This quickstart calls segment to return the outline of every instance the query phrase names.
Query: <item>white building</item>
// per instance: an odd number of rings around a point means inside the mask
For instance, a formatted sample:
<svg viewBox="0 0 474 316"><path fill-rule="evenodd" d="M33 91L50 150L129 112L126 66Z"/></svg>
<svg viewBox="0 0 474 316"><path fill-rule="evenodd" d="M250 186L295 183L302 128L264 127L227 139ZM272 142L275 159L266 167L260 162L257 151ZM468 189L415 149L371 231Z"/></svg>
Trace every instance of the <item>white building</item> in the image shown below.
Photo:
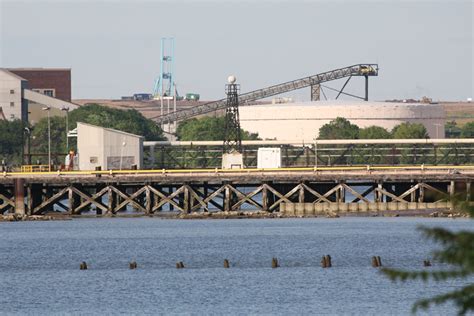
<svg viewBox="0 0 474 316"><path fill-rule="evenodd" d="M95 168L100 166L102 170L121 170L131 169L134 164L139 170L143 165L143 137L136 135L112 129L100 127L84 123L77 122L77 143L79 166L79 170L95 170Z"/></svg>
<svg viewBox="0 0 474 316"><path fill-rule="evenodd" d="M27 81L21 77L6 70L0 68L0 108L3 113L4 117L8 120L20 119L26 121L27 119L27 115L28 101L24 99L23 92L27 85Z"/></svg>
<svg viewBox="0 0 474 316"><path fill-rule="evenodd" d="M240 117L240 124L243 129L253 133L258 133L262 139L293 140L300 140L306 142L312 142L314 138L318 137L319 129L325 124L339 117L343 117L362 128L374 125L383 127L390 131L396 125L406 122L423 124L426 128L430 138L444 138L444 127L446 115L442 106L437 104L379 102L349 101L319 101L315 102L308 102L243 106L239 107Z"/></svg>

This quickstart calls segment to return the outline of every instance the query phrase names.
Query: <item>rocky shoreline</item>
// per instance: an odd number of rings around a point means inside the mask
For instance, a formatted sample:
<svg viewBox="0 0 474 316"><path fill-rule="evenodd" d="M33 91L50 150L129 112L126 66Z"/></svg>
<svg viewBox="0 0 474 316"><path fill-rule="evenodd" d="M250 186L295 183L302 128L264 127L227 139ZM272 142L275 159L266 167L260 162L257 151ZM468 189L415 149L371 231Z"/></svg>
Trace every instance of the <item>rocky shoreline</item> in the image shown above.
<svg viewBox="0 0 474 316"><path fill-rule="evenodd" d="M74 218L109 218L113 217L128 218L148 217L166 219L183 219L187 220L194 219L240 219L283 218L328 218L351 217L416 217L449 218L466 218L470 216L466 213L448 211L422 212L399 212L395 213L385 212L368 212L353 214L355 213L340 213L330 212L313 216L288 216L278 212L246 211L232 211L228 212L195 212L187 214L154 215L134 214L104 215L70 215L58 213L49 213L46 215L30 215L12 214L0 215L0 222L36 221L71 220Z"/></svg>

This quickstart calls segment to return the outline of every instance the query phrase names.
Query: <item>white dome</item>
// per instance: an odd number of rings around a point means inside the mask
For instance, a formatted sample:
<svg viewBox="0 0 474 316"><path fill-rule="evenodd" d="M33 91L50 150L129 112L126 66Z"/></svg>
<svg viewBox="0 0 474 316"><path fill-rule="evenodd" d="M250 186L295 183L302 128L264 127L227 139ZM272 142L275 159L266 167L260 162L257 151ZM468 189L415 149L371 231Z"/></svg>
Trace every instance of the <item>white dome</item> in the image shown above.
<svg viewBox="0 0 474 316"><path fill-rule="evenodd" d="M230 75L227 79L228 83L230 84L234 84L236 81L236 77L234 75Z"/></svg>

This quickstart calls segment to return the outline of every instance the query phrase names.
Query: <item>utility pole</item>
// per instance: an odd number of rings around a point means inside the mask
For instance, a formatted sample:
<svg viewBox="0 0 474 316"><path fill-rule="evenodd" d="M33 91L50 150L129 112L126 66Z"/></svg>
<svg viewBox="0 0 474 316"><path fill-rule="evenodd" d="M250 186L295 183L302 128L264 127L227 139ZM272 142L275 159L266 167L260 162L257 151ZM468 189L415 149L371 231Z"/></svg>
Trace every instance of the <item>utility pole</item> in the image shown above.
<svg viewBox="0 0 474 316"><path fill-rule="evenodd" d="M48 170L50 173L51 169L51 136L50 111L50 106L45 106L47 107L43 107L42 110L47 111L48 123Z"/></svg>

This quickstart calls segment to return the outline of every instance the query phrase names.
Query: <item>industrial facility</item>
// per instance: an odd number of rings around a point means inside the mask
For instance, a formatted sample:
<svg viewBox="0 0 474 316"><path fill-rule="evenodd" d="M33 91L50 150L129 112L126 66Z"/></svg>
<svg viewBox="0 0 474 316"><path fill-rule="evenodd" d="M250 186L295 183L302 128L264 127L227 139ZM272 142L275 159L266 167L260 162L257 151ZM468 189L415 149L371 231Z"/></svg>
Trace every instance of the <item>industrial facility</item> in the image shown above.
<svg viewBox="0 0 474 316"><path fill-rule="evenodd" d="M0 68L0 113L3 113L3 117L8 120L20 119L24 121L29 121L33 124L41 118L47 115L43 109L44 108L51 112L50 115L64 115L64 109L71 110L78 108L76 104L71 103L71 70L67 68Z"/></svg>
<svg viewBox="0 0 474 316"><path fill-rule="evenodd" d="M322 126L339 117L343 117L361 128L375 125L390 130L397 125L406 122L423 124L431 138L444 138L445 133L444 128L446 117L443 107L438 104L409 103L340 101L319 101L317 102L305 102L244 106L240 106L240 124L243 129L253 133L258 133L260 138L265 139L288 140L299 140L309 143L318 137L319 130Z"/></svg>

